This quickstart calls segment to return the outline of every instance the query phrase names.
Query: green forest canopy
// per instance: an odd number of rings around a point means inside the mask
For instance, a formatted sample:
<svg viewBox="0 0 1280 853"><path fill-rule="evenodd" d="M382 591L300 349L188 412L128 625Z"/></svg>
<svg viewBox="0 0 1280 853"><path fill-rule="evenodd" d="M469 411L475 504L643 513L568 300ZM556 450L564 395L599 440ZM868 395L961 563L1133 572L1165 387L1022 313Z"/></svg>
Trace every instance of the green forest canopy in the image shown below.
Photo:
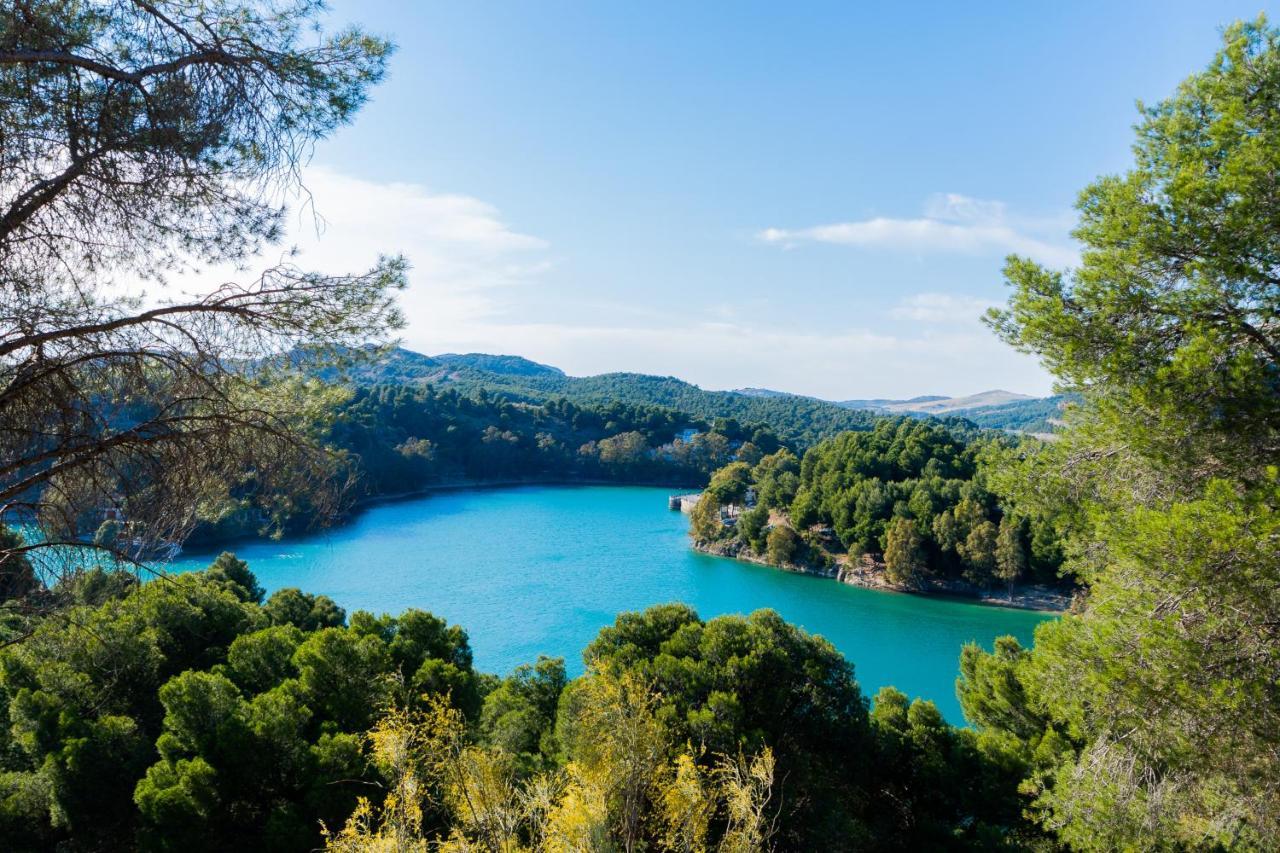
<svg viewBox="0 0 1280 853"><path fill-rule="evenodd" d="M62 617L50 617L25 642L0 650L0 705L9 724L0 729L0 835L10 850L37 850L70 843L75 849L309 850L321 845L321 823L336 832L364 796L376 809L408 765L379 764L377 733L406 713L419 722L443 711L458 723L457 738L443 754L436 750L442 730L409 742L422 766L449 770L422 776L420 838L448 839L452 831L481 842L498 831L456 802L457 785L467 786L497 815L519 790L550 790L548 831L568 837L588 824L604 851L630 831L637 842L654 845L675 829L709 844L730 832L728 807L711 797L712 768L768 752L773 770L762 812L767 841L786 849L864 850L985 849L1041 834L1020 816L1020 761L972 732L947 726L934 706L885 688L869 710L848 662L828 643L787 624L770 611L703 621L682 604L622 615L583 652L589 674L568 682L562 660L540 659L502 679L474 671L466 632L420 610L393 617L344 612L326 597L283 588L266 599L245 563L225 553L207 570L137 585L127 574L89 571L67 593L78 603ZM705 825L689 827L671 807L676 772L704 791ZM504 850L528 843L534 824L519 816L506 829Z"/></svg>
<svg viewBox="0 0 1280 853"><path fill-rule="evenodd" d="M770 514L782 511L793 528L806 538L810 527L830 528L849 554L886 556L894 580L917 583L925 577L961 578L982 586L1019 580L1057 583L1062 556L1052 517L1017 506L992 490L989 474L1039 446L1034 440L1017 441L974 429L966 420L941 422L902 417L882 419L871 431L845 433L807 449L800 460L786 450L764 457L753 467L734 462L714 474L707 492L710 506L741 501L748 485L757 493L756 507L741 516L732 530L715 523L700 526L705 510L695 520L693 535L707 540L736 534L759 555L765 555Z"/></svg>

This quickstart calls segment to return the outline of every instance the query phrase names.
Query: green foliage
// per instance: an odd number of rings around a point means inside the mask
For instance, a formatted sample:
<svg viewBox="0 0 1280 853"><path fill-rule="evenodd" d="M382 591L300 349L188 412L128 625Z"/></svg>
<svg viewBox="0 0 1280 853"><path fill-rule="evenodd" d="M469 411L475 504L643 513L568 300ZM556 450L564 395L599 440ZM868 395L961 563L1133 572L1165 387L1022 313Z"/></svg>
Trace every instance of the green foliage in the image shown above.
<svg viewBox="0 0 1280 853"><path fill-rule="evenodd" d="M968 567L961 547L933 540L934 520L962 501L975 512L959 520L959 544L988 517L998 517L997 499L982 486L977 467L978 444L959 427L909 418L883 421L868 433L847 433L806 452L802 465L800 487L792 509L792 518L830 525L847 548L858 553L880 553L884 549L891 521L898 516L914 520L921 553L917 568L947 575Z"/></svg>
<svg viewBox="0 0 1280 853"><path fill-rule="evenodd" d="M762 458L752 469L751 479L755 486L759 503L762 507L781 509L790 506L794 500L800 485L800 460L789 450L784 448Z"/></svg>
<svg viewBox="0 0 1280 853"><path fill-rule="evenodd" d="M39 585L30 561L22 550L23 540L20 533L0 523L0 643L23 632L26 626L25 610L22 603Z"/></svg>
<svg viewBox="0 0 1280 853"><path fill-rule="evenodd" d="M326 596L304 593L296 588L284 588L273 593L263 606L263 611L273 625L291 624L305 631L313 631L327 627L338 627L345 622L345 612Z"/></svg>
<svg viewBox="0 0 1280 853"><path fill-rule="evenodd" d="M1080 267L1067 274L1048 271L1025 259L1012 258L1005 273L1014 290L1008 309L991 315L996 328L1014 344L1037 353L1063 381L1101 392L1108 413L1128 419L1132 442L1153 455L1175 455L1189 465L1204 459L1196 455L1209 440L1221 463L1276 457L1280 398L1275 389L1280 352L1274 333L1279 302L1274 262L1280 243L1275 227L1275 174L1280 158L1280 128L1274 113L1280 101L1280 34L1261 19L1232 25L1223 34L1223 47L1208 69L1185 80L1172 97L1143 109L1134 144L1135 164L1125 175L1101 177L1080 194L1077 237L1086 247ZM1190 432L1200 437L1194 449L1179 441Z"/></svg>
<svg viewBox="0 0 1280 853"><path fill-rule="evenodd" d="M704 498L708 498L718 505L732 504L740 504L745 500L746 490L751 484L751 466L745 462L737 461L717 470L712 476L704 492Z"/></svg>
<svg viewBox="0 0 1280 853"><path fill-rule="evenodd" d="M209 566L208 573L211 578L225 582L242 601L262 604L266 591L257 582L246 562L237 558L231 552L224 552Z"/></svg>
<svg viewBox="0 0 1280 853"><path fill-rule="evenodd" d="M1280 159L1280 32L1261 20L1227 27L1220 52L1207 69L1187 79L1171 98L1143 110L1129 173L1101 178L1081 193L1078 236L1085 248L1080 268L1062 274L1014 257L1005 270L1014 291L1008 310L992 315L997 329L1015 344L1040 355L1064 382L1084 389L1084 402L1061 441L1025 454L996 478L1023 506L1036 508L1065 534L1066 565L1088 583L1088 596L1078 611L1038 628L1033 651L1003 640L992 655L965 649L960 694L966 713L985 735L1011 739L1029 765L1024 787L1035 795L1034 814L1067 845L1077 850L1272 850L1280 846L1280 762L1279 646L1273 626L1280 618L1275 541L1280 534L1280 488L1275 467L1280 431L1280 351L1275 340L1280 299L1275 277L1277 188L1274 179ZM1032 563L1044 552L1043 536L1033 528L1027 545Z"/></svg>
<svg viewBox="0 0 1280 853"><path fill-rule="evenodd" d="M964 577L971 582L983 586L989 585L993 580L996 567L996 553L998 534L998 527L989 520L984 520L972 526L964 541L955 547L965 563Z"/></svg>
<svg viewBox="0 0 1280 853"><path fill-rule="evenodd" d="M798 534L789 527L782 525L776 525L770 529L767 535L765 553L770 563L780 566L789 565L803 545Z"/></svg>
<svg viewBox="0 0 1280 853"><path fill-rule="evenodd" d="M1022 524L1011 516L1007 515L1001 518L994 550L994 573L996 578L1008 584L1010 588L1021 578L1027 567L1027 557Z"/></svg>
<svg viewBox="0 0 1280 853"><path fill-rule="evenodd" d="M479 687L464 632L418 610L395 618L356 613L349 628L329 600L288 590L259 607L256 580L240 560L224 553L209 570L120 587L106 595L90 594L64 614L46 617L28 640L0 651L0 695L9 725L0 736L0 832L14 849L42 849L67 841L85 849L312 849L319 841L317 819L340 823L372 780L362 749L363 734L390 700L414 703L424 696L446 696L472 716L479 712Z"/></svg>
<svg viewBox="0 0 1280 853"><path fill-rule="evenodd" d="M721 520L720 513L721 507L715 500L705 494L696 504L690 513L690 533L696 542L712 542L726 535L727 531Z"/></svg>
<svg viewBox="0 0 1280 853"><path fill-rule="evenodd" d="M923 543L923 539L915 522L907 518L899 517L893 519L889 525L885 535L884 555L886 575L892 583L911 585L918 583L928 570Z"/></svg>
<svg viewBox="0 0 1280 853"><path fill-rule="evenodd" d="M1034 848L1045 843L1039 832L1024 823L1020 813L1023 803L1014 793L1026 765L1014 751L1015 744L979 738L972 731L948 726L932 703L917 699L913 701L891 686L877 693L870 718L878 745L877 776L886 787L880 792L901 816L912 823L911 842L915 849L951 849L1014 850Z"/></svg>
<svg viewBox="0 0 1280 853"><path fill-rule="evenodd" d="M1010 478L1034 440L1016 440L975 432L963 421L941 422L900 418L882 420L871 431L846 433L808 449L801 461L785 448L763 458L752 468L738 461L714 473L705 493L721 504L741 500L749 486L757 492L758 510L740 516L735 533L758 554L768 548L762 529L771 510L786 513L794 531L817 525L830 526L850 554L884 554L895 583L919 584L930 577L960 578L981 586L1027 578L1055 583L1063 560L1054 511L1032 502L1023 503ZM693 518L693 534L703 542L730 534L707 509ZM791 557L771 563L788 562L799 551L798 543L789 543ZM806 553L823 558L824 548L808 548ZM999 534L1006 529L1001 563ZM777 533L779 548L787 534ZM1030 547L1022 544L1030 530Z"/></svg>
<svg viewBox="0 0 1280 853"><path fill-rule="evenodd" d="M693 755L756 753L767 746L776 760L776 778L787 781L775 816L779 849L813 850L1014 849L1037 834L1020 816L1023 801L1016 791L1025 764L1005 747L948 726L930 703L915 702L908 711L907 699L894 691L883 692L870 716L849 664L826 642L786 624L772 611L702 621L684 605L668 605L621 616L587 648L583 658L594 671L628 674L651 687L655 699L654 718L662 727L667 755L673 757L687 744L694 745ZM570 760L585 737L576 724L576 682L562 700L558 732Z"/></svg>
<svg viewBox="0 0 1280 853"><path fill-rule="evenodd" d="M515 757L524 773L551 767L560 752L554 735L556 714L561 694L567 683L563 659L540 656L536 664L519 666L495 689L485 697L480 720L481 737L487 743Z"/></svg>
<svg viewBox="0 0 1280 853"><path fill-rule="evenodd" d="M761 553L765 550L767 530L769 519L769 509L761 504L740 514L737 521L737 534L757 553Z"/></svg>
<svg viewBox="0 0 1280 853"><path fill-rule="evenodd" d="M589 409L620 404L643 409L656 407L686 413L686 417L712 424L754 424L745 437L765 455L778 449L779 440L803 448L843 431L869 428L876 418L870 413L845 409L834 403L793 395L760 396L735 392L707 391L676 378L627 373L617 373L586 377L568 377L557 369L525 362L515 368L493 360L513 358L477 355L428 357L400 349L388 352L375 364L358 367L351 377L362 385L431 383L441 388L474 397L480 392L516 403L542 405L562 399Z"/></svg>

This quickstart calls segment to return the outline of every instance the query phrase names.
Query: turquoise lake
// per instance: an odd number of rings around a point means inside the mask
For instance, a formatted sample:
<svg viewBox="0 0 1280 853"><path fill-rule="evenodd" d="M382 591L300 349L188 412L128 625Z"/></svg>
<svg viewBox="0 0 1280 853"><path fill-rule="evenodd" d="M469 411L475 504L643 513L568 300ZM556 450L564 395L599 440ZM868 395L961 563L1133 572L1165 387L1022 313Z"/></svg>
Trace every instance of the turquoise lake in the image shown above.
<svg viewBox="0 0 1280 853"><path fill-rule="evenodd" d="M234 547L269 591L290 586L328 595L346 609L396 613L411 607L427 610L468 630L477 668L503 674L541 654L564 657L572 675L582 672L581 651L620 612L676 600L692 605L703 618L772 607L786 619L830 640L852 663L866 696L887 684L935 702L950 721L963 722L954 688L961 645L973 639L989 647L996 636L1012 633L1026 644L1046 614L871 590L695 553L687 547L687 517L667 509L667 490L647 487L547 486L447 492L373 506L342 526L315 536L275 542L243 542ZM205 567L213 555L187 552L174 564L179 571Z"/></svg>

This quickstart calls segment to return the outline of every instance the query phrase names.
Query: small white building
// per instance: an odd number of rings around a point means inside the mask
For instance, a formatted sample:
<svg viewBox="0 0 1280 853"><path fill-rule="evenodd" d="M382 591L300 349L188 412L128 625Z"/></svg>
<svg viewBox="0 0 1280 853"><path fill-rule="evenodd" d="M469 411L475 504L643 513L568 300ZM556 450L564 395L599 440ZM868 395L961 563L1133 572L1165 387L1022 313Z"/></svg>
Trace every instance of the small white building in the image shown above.
<svg viewBox="0 0 1280 853"><path fill-rule="evenodd" d="M701 497L701 493L689 493L691 494L675 495L669 496L669 508L673 510L678 510L684 513L690 513L697 504Z"/></svg>

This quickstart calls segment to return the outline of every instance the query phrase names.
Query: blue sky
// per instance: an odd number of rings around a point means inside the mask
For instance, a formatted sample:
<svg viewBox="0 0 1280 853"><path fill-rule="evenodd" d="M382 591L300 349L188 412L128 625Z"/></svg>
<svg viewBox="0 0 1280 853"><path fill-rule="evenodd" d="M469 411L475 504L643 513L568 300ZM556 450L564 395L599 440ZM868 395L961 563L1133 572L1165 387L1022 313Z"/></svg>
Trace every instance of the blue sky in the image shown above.
<svg viewBox="0 0 1280 853"><path fill-rule="evenodd" d="M764 386L834 398L970 393L994 387L1043 394L1051 381L1033 360L997 343L975 318L1002 297L1001 258L1014 250L1062 267L1075 256L1069 236L1074 196L1093 176L1126 168L1137 99L1156 101L1211 59L1222 24L1263 11L1255 2L941 3L442 3L338 0L333 21L356 20L399 43L388 78L353 124L319 146L305 177L326 226L318 239L308 222L298 228L304 263L323 268L360 267L380 251L405 253L414 264L404 343L421 351L515 352L581 374L625 370L677 375L711 388Z"/></svg>

